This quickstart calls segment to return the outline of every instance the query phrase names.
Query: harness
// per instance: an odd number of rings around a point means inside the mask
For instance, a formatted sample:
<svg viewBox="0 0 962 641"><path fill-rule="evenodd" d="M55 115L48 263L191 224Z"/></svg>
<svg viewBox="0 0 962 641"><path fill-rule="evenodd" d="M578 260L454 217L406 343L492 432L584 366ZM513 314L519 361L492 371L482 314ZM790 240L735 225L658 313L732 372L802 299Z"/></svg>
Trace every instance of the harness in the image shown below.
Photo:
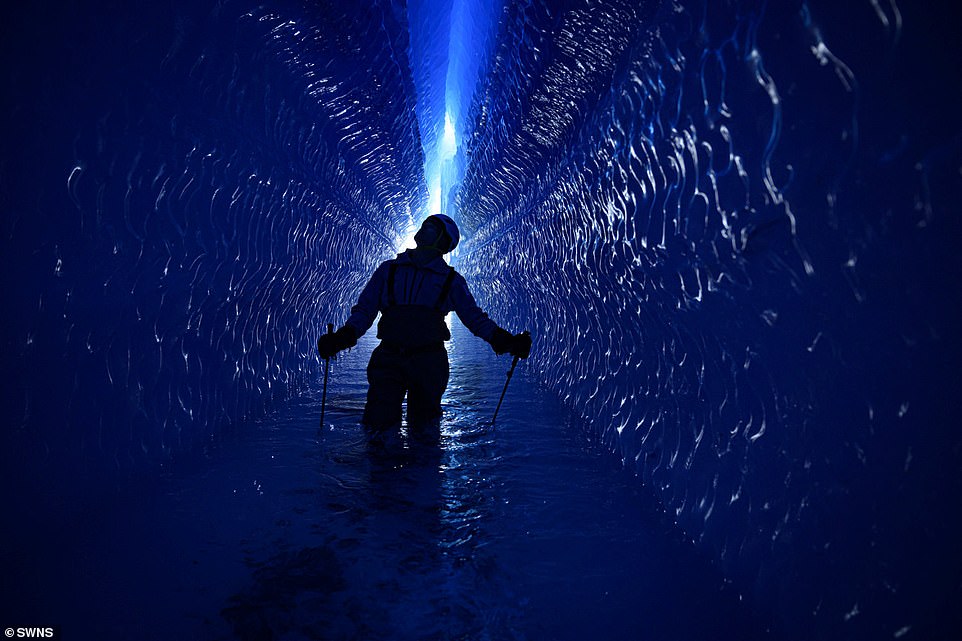
<svg viewBox="0 0 962 641"><path fill-rule="evenodd" d="M449 267L439 295L433 306L413 304L398 304L395 289L398 263L390 263L388 270L386 286L387 307L382 312L377 335L382 341L381 346L387 351L398 354L410 354L444 350L443 342L450 339L450 333L444 321L443 303L447 300L457 272Z"/></svg>
<svg viewBox="0 0 962 641"><path fill-rule="evenodd" d="M439 312L451 289L456 273L453 267L448 267L448 273L442 285L441 291L433 309ZM389 266L387 278L387 286L388 308L397 306L395 291L395 280L398 264L392 262Z"/></svg>

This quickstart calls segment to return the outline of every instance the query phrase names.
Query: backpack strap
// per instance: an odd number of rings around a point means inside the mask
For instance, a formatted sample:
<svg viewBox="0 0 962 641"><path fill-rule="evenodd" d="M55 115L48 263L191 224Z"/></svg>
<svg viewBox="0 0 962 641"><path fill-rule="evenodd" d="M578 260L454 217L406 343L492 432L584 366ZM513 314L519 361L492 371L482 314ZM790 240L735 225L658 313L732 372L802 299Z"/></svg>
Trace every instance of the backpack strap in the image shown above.
<svg viewBox="0 0 962 641"><path fill-rule="evenodd" d="M397 303L394 288L395 290L395 277L397 269L397 264L392 262L389 266L387 280L387 289L388 307L394 307Z"/></svg>
<svg viewBox="0 0 962 641"><path fill-rule="evenodd" d="M454 268L449 267L449 271L445 280L443 283L439 297L434 307L435 310L440 311L451 290L456 272Z"/></svg>

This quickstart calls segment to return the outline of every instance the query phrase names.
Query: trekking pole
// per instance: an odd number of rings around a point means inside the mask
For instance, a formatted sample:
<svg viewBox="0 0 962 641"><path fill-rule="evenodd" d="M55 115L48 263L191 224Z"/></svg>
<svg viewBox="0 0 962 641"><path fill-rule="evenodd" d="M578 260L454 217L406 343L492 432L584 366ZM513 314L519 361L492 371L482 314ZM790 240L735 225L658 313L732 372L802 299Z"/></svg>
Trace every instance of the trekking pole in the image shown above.
<svg viewBox="0 0 962 641"><path fill-rule="evenodd" d="M323 386L322 397L322 404L320 416L319 433L324 431L324 419L327 387L330 363L330 357L325 358L325 359L325 366ZM333 324L328 322L327 329L328 336L329 335L333 334Z"/></svg>
<svg viewBox="0 0 962 641"><path fill-rule="evenodd" d="M511 366L507 373L507 378L494 414L492 421L492 425L494 425L497 415L502 403L515 368L519 360L519 356L514 356Z"/></svg>

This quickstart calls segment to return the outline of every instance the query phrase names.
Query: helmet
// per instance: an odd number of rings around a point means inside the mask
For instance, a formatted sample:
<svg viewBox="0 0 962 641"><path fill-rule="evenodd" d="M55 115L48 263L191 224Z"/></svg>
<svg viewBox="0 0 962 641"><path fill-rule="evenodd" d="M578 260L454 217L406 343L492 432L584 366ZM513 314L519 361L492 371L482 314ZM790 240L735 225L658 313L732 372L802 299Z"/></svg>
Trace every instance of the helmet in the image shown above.
<svg viewBox="0 0 962 641"><path fill-rule="evenodd" d="M415 235L414 239L418 247L435 248L443 254L448 253L456 247L460 238L460 234L456 224L451 218L443 214L435 214L425 219L419 230Z"/></svg>

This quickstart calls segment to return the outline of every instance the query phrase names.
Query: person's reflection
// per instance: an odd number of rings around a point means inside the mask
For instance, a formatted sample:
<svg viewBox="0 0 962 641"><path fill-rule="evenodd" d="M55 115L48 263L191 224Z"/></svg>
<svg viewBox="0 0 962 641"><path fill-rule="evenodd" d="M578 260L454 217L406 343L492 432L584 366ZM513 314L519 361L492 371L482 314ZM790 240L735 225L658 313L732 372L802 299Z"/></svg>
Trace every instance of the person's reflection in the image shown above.
<svg viewBox="0 0 962 641"><path fill-rule="evenodd" d="M367 450L370 467L370 487L375 510L390 512L407 532L411 543L421 542L436 549L442 526L441 520L444 509L442 460L445 454L441 443L440 418L403 427L396 430L376 430L367 428Z"/></svg>

